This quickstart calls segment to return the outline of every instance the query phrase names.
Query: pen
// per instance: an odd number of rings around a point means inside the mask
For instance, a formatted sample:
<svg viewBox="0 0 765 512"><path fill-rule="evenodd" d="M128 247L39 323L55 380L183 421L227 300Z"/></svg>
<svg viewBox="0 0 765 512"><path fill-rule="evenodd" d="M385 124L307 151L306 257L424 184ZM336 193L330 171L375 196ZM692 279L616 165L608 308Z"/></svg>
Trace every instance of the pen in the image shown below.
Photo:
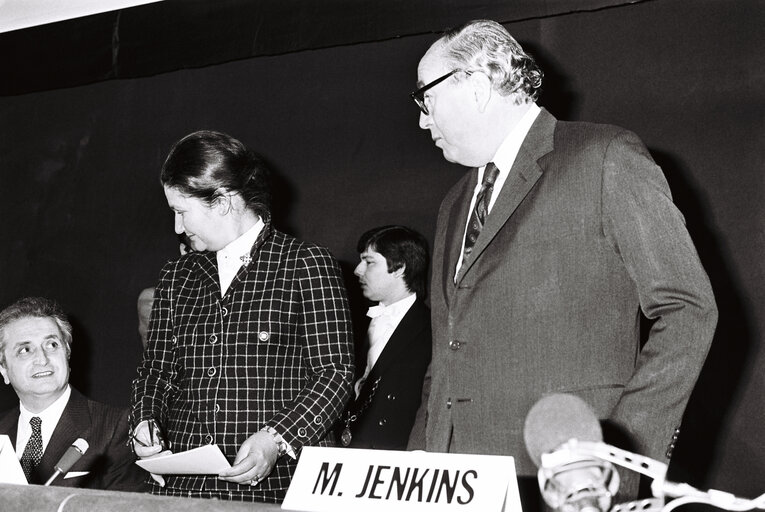
<svg viewBox="0 0 765 512"><path fill-rule="evenodd" d="M160 431L159 427L157 423L154 419L148 419L147 422L147 426L149 430L149 444L147 444L137 437L134 432L131 437L131 438L139 444L144 447L150 447L155 445L155 442L164 448L163 438Z"/></svg>

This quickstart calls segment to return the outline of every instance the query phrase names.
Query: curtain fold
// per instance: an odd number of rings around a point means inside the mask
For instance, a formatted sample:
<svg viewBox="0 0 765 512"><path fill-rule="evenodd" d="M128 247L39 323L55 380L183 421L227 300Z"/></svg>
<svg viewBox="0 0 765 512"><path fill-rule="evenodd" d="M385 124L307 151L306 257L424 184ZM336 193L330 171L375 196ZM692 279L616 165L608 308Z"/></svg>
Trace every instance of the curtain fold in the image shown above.
<svg viewBox="0 0 765 512"><path fill-rule="evenodd" d="M240 59L382 40L431 32L436 33L471 19L488 18L504 23L614 7L653 0L328 0L317 1L296 0L167 0L159 2L0 34L0 52L6 64L0 84L0 95L13 95L85 84L112 78L135 78L186 68L200 67Z"/></svg>

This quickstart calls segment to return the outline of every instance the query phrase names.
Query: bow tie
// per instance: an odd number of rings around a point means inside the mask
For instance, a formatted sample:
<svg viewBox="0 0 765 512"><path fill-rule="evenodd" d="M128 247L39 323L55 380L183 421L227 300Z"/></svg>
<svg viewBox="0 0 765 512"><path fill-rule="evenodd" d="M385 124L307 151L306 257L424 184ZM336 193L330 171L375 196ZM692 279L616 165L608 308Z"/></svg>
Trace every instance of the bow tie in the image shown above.
<svg viewBox="0 0 765 512"><path fill-rule="evenodd" d="M373 319L378 317L381 316L386 313L386 309L387 309L385 305L380 304L380 305L373 306L368 309L367 316Z"/></svg>

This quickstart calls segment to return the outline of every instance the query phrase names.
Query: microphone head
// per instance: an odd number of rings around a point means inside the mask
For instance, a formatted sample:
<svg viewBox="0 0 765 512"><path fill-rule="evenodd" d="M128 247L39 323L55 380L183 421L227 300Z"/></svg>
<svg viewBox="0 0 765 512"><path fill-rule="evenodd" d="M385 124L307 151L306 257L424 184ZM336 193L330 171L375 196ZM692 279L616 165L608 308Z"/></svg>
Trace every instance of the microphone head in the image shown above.
<svg viewBox="0 0 765 512"><path fill-rule="evenodd" d="M61 473L65 473L79 460L89 447L89 444L83 438L78 438L66 451L59 461L53 467Z"/></svg>
<svg viewBox="0 0 765 512"><path fill-rule="evenodd" d="M89 447L89 443L85 440L81 438L77 438L73 443L72 446L76 448L80 451L81 455L85 453Z"/></svg>
<svg viewBox="0 0 765 512"><path fill-rule="evenodd" d="M553 451L564 443L573 438L579 441L587 441L598 442L602 441L602 431L598 419L587 403L579 397L568 394L550 394L539 400L531 409L526 418L524 426L524 440L528 454L538 468L541 464L541 454Z"/></svg>

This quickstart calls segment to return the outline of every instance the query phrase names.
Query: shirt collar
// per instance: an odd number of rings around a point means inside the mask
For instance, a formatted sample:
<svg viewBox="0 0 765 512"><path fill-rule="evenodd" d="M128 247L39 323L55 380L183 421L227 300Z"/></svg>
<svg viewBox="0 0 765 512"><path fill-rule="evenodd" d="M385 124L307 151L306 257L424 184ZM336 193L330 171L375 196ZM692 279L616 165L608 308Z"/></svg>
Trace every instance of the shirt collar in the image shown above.
<svg viewBox="0 0 765 512"><path fill-rule="evenodd" d="M491 161L496 165L499 170L498 176L494 186L495 193L493 194L491 202L493 204L494 200L498 194L495 192L501 189L514 163L521 146L531 127L541 111L541 109L537 104L532 102L530 107L520 120L503 141ZM479 169L478 178L478 185L482 182L485 165Z"/></svg>
<svg viewBox="0 0 765 512"><path fill-rule="evenodd" d="M403 316L415 302L416 298L416 293L413 293L408 296L387 306L380 304L370 307L367 313L368 317L373 318L384 315L393 317L398 316Z"/></svg>
<svg viewBox="0 0 765 512"><path fill-rule="evenodd" d="M251 249L264 226L264 222L259 218L257 222L249 229L239 237L228 244L217 252L218 259L234 259L241 264L240 256L249 255Z"/></svg>
<svg viewBox="0 0 765 512"><path fill-rule="evenodd" d="M58 398L44 410L38 413L34 413L30 411L20 402L20 418L26 425L32 417L38 417L42 420L42 424L44 429L47 427L52 429L57 423L67 404L71 395L71 387L67 384L66 388L62 395Z"/></svg>

